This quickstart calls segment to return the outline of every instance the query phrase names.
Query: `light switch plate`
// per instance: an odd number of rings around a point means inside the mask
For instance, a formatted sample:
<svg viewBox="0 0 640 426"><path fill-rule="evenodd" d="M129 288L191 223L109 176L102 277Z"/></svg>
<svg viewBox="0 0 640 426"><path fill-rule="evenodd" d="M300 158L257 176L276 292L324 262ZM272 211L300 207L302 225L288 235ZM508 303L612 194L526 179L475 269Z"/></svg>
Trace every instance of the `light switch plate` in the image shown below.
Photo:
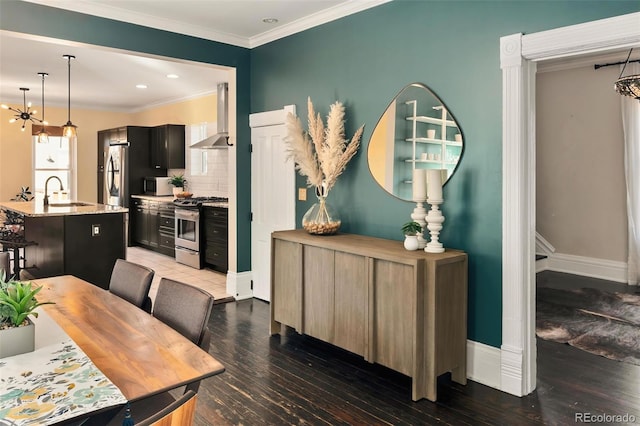
<svg viewBox="0 0 640 426"><path fill-rule="evenodd" d="M298 200L301 201L306 201L307 199L307 188L299 188L298 191Z"/></svg>
<svg viewBox="0 0 640 426"><path fill-rule="evenodd" d="M99 236L100 234L100 225L98 224L96 225L92 225L92 236Z"/></svg>

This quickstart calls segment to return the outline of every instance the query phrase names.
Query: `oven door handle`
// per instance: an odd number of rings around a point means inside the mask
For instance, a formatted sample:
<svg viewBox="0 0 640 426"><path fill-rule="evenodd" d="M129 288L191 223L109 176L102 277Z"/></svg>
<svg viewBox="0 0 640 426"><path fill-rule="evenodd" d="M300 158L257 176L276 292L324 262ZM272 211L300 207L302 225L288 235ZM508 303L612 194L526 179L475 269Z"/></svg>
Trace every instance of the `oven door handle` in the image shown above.
<svg viewBox="0 0 640 426"><path fill-rule="evenodd" d="M181 209L176 209L175 212L175 218L178 219L197 220L199 217L199 212L197 211L193 211Z"/></svg>

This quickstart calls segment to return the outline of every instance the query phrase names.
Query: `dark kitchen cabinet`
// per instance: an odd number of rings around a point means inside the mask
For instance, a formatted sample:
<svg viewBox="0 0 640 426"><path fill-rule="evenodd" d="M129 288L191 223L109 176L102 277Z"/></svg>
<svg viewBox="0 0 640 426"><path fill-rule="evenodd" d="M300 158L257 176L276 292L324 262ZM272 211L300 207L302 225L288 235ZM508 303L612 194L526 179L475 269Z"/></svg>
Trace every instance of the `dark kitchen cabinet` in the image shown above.
<svg viewBox="0 0 640 426"><path fill-rule="evenodd" d="M125 231L125 213L107 213L103 214L68 215L60 216L25 216L25 238L30 241L35 241L37 244L26 247L24 254L29 271L38 278L60 275L74 275L103 288L107 288L113 267L118 258L124 259L126 254Z"/></svg>
<svg viewBox="0 0 640 426"><path fill-rule="evenodd" d="M98 166L97 175L97 180L98 202L104 205L104 187L105 189L104 178L105 164L107 155L106 152L108 150L110 137L110 130L103 130L98 132L97 149L97 162Z"/></svg>
<svg viewBox="0 0 640 426"><path fill-rule="evenodd" d="M172 257L175 257L175 206L171 203L160 203L159 208L159 221L158 234L159 238L158 247L159 252Z"/></svg>
<svg viewBox="0 0 640 426"><path fill-rule="evenodd" d="M178 125L168 124L151 128L150 166L156 169L185 169L185 125Z"/></svg>
<svg viewBox="0 0 640 426"><path fill-rule="evenodd" d="M205 241L205 263L213 269L227 274L228 268L228 208L204 206L204 213Z"/></svg>
<svg viewBox="0 0 640 426"><path fill-rule="evenodd" d="M102 204L109 204L105 191L104 173L108 156L109 145L121 144L127 146L125 158L125 172L126 180L124 188L124 207L129 207L129 195L143 194L143 179L147 176L166 176L166 170L157 170L149 166L150 140L151 128L140 126L124 126L116 128L102 130L98 132L97 183L98 202Z"/></svg>
<svg viewBox="0 0 640 426"><path fill-rule="evenodd" d="M159 252L173 257L175 254L174 233L175 225L175 216L174 207L172 203L154 201L133 197L131 203L133 207L132 227L133 229L133 243L151 250Z"/></svg>

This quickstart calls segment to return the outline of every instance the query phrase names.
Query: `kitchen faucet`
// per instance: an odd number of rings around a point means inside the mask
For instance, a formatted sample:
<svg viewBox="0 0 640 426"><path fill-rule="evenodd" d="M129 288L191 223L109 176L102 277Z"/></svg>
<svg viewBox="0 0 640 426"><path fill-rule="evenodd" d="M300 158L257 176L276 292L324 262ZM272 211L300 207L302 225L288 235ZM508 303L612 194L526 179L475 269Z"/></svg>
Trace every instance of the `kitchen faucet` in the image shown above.
<svg viewBox="0 0 640 426"><path fill-rule="evenodd" d="M48 194L47 190L49 181L53 178L57 179L60 185L60 191L64 191L63 185L61 179L54 175L48 178L45 182L44 197L44 206L48 206L49 205Z"/></svg>

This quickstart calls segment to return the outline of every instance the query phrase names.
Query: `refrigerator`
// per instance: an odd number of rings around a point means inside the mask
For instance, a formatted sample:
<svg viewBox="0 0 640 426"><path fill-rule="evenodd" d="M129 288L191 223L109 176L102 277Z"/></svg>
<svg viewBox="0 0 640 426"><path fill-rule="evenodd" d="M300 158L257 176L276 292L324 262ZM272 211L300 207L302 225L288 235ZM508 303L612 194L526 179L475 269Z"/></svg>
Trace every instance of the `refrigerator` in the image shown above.
<svg viewBox="0 0 640 426"><path fill-rule="evenodd" d="M138 126L128 126L119 128L106 130L98 132L99 155L98 162L98 203L129 208L130 196L143 194L144 178L150 176L167 176L167 170L152 167L150 154L151 140L151 128ZM127 232L126 241L131 245L129 228L131 224L127 215L125 228Z"/></svg>

